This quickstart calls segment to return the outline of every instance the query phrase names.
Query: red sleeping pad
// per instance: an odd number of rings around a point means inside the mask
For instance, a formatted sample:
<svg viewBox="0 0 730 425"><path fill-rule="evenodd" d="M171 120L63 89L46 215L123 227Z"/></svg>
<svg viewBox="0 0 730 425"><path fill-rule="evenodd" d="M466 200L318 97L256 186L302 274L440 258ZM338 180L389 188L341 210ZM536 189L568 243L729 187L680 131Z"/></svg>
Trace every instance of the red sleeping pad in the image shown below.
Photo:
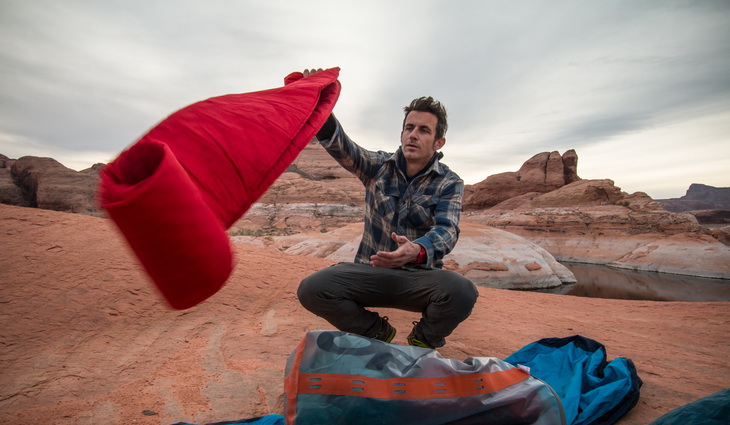
<svg viewBox="0 0 730 425"><path fill-rule="evenodd" d="M101 175L99 193L100 203L119 228L152 280L172 307L178 309L190 308L216 293L224 284L233 270L233 256L226 230L243 215L293 161L321 127L332 111L340 92L339 68L332 68L302 79L301 72L286 76L284 87L257 92L216 97L193 104L174 113L156 126L105 168Z"/></svg>

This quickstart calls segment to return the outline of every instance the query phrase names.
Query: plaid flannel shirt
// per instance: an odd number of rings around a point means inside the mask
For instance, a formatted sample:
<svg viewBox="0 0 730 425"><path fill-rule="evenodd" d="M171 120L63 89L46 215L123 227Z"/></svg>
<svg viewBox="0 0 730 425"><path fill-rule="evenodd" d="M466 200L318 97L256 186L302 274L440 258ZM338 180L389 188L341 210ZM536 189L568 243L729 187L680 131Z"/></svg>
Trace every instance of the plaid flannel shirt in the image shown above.
<svg viewBox="0 0 730 425"><path fill-rule="evenodd" d="M369 264L371 255L379 251L394 251L399 247L390 237L391 232L405 236L410 240L423 246L427 252L427 262L418 264L412 263L404 265L403 269L430 269L443 267L443 257L453 249L458 239L464 182L445 165L438 161L444 155L438 152L427 167L409 182L404 171L405 160L400 148L394 153L368 151L355 143L345 134L338 121L336 129L331 139L320 140L321 144L339 164L362 180L366 190L364 226L363 237L355 258L355 262Z"/></svg>

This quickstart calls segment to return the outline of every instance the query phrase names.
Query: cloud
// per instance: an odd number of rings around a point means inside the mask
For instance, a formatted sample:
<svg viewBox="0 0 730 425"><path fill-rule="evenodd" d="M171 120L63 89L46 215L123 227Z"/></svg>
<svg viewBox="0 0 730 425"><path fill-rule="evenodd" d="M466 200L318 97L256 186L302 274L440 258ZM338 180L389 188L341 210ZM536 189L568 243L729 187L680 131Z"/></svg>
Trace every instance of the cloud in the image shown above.
<svg viewBox="0 0 730 425"><path fill-rule="evenodd" d="M663 128L681 129L685 141L701 130L695 123L730 110L730 3L725 1L683 2L597 1L588 6L583 1L466 1L340 2L329 0L287 3L248 0L237 2L149 1L67 2L7 0L0 7L0 130L57 151L78 152L118 152L171 112L198 100L226 93L254 91L279 86L287 73L309 67L341 66L342 95L335 110L349 135L369 149L393 150L397 146L403 107L417 96L431 95L445 103L451 116L445 162L471 183L498 172L512 171L537 152L575 148L586 167L603 162L617 164L632 142L661 152L665 148ZM672 156L692 156L690 149L708 156L717 139L727 140L718 129L689 146L674 143ZM617 165L604 174L617 180L640 177ZM687 173L677 172L671 180L677 193L689 184ZM660 176L663 164L645 155L644 167ZM11 147L1 139L0 153Z"/></svg>
<svg viewBox="0 0 730 425"><path fill-rule="evenodd" d="M26 156L49 157L54 159L69 168L80 171L98 163L108 163L116 157L117 152L107 152L90 150L66 149L62 147L48 145L36 140L19 135L3 133L0 133L0 144L3 148L3 154L10 158L17 159Z"/></svg>

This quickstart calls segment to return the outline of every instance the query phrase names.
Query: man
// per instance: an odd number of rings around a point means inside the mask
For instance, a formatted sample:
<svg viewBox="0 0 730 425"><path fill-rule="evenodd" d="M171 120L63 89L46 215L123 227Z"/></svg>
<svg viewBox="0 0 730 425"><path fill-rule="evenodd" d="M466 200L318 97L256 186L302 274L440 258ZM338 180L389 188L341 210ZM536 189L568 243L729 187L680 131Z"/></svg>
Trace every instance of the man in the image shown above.
<svg viewBox="0 0 730 425"><path fill-rule="evenodd" d="M442 105L429 96L415 100L405 109L400 148L394 153L368 151L354 143L345 133L333 114L316 135L321 144L343 167L357 176L366 187L364 233L354 262L337 264L314 273L301 282L297 295L303 306L341 330L389 342L394 338L396 331L387 318L365 308L374 307L396 308L422 313L421 321L416 322L407 340L410 345L432 348L444 346L446 337L470 315L479 293L471 281L458 273L442 269L443 257L452 250L458 239L460 214L463 191L463 181L438 160L444 155L437 151L446 143L447 115ZM317 71L304 70L305 78Z"/></svg>

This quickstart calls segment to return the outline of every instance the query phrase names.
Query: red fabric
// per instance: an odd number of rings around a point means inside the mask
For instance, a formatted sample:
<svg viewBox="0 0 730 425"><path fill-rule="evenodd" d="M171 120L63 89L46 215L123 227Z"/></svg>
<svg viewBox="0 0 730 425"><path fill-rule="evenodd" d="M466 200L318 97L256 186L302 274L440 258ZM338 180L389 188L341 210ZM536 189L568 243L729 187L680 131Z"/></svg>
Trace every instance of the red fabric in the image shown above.
<svg viewBox="0 0 730 425"><path fill-rule="evenodd" d="M160 123L105 168L101 176L99 194L101 205L115 222L159 290L173 308L184 309L198 304L218 291L233 271L233 257L226 229L241 217L291 163L321 127L331 112L339 96L338 67L303 78L301 73L289 74L284 87L264 91L215 97L181 109Z"/></svg>

